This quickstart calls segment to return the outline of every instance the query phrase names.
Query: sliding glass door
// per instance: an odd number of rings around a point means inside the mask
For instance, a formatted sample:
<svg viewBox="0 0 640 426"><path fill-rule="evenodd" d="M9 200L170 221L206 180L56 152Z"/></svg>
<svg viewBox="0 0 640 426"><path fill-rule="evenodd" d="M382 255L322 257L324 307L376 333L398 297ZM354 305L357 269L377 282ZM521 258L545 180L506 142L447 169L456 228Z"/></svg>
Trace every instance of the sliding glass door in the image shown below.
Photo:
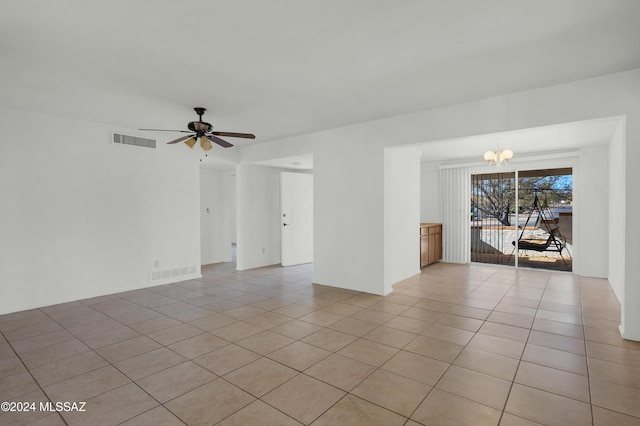
<svg viewBox="0 0 640 426"><path fill-rule="evenodd" d="M476 174L471 176L471 261L485 263L515 266L515 257L509 256L511 244L513 237L513 228L510 219L515 207L516 196L515 185L515 172L504 173Z"/></svg>
<svg viewBox="0 0 640 426"><path fill-rule="evenodd" d="M505 173L475 174L471 176L471 261L475 262L566 271L572 271L572 217L573 213L572 192L572 170L568 168L518 171Z"/></svg>
<svg viewBox="0 0 640 426"><path fill-rule="evenodd" d="M573 213L572 168L567 168L518 171L518 194L519 230L517 242L517 264L522 267L567 271L572 271L572 221Z"/></svg>

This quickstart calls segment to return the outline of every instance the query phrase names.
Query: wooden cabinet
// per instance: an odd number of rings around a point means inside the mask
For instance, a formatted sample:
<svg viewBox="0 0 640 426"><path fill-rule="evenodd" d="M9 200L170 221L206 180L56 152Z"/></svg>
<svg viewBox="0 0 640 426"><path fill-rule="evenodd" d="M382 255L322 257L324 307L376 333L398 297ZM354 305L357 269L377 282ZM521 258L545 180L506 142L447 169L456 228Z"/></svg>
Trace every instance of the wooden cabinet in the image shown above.
<svg viewBox="0 0 640 426"><path fill-rule="evenodd" d="M436 223L421 223L420 228L420 267L423 267L439 261L442 257L442 224Z"/></svg>

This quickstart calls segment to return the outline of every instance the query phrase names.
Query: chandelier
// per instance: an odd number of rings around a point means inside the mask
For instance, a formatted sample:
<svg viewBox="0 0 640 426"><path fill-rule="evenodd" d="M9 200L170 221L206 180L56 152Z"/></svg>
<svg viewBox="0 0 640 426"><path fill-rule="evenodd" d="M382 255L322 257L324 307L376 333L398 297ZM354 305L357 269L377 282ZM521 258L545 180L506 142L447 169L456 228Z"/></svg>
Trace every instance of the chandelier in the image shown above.
<svg viewBox="0 0 640 426"><path fill-rule="evenodd" d="M508 149L504 150L490 151L485 152L483 157L485 161L486 161L488 165L494 165L499 166L507 163L512 159L514 155L512 151Z"/></svg>

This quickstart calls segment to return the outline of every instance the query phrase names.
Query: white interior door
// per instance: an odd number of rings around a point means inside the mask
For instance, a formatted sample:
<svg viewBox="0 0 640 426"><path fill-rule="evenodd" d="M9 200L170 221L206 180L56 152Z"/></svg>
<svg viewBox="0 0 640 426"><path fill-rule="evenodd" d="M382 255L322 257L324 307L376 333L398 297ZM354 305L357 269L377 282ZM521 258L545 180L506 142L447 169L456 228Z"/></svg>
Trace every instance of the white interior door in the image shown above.
<svg viewBox="0 0 640 426"><path fill-rule="evenodd" d="M281 172L281 266L289 266L298 264L309 263L313 261L313 175L300 173Z"/></svg>

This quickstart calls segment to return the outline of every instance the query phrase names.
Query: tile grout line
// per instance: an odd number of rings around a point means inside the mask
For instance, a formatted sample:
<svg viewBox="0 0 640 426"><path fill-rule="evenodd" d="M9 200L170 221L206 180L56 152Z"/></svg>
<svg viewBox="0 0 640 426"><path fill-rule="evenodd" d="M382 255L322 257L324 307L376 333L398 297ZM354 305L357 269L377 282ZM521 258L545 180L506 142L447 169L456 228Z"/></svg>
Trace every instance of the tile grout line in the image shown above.
<svg viewBox="0 0 640 426"><path fill-rule="evenodd" d="M30 368L26 365L24 361L16 351L13 345L6 336L4 332L0 329L0 334L7 343L13 352L16 357L20 360L20 362L34 382L38 387L42 393L47 399L51 403L53 402L48 394L41 385L40 383L33 375ZM68 426L68 424L62 415L58 412L55 412L58 416L63 422L64 424ZM48 316L46 313L41 311L44 315Z"/></svg>
<svg viewBox="0 0 640 426"><path fill-rule="evenodd" d="M516 379L527 345L533 329L533 325L535 321L535 314L528 332L527 338L524 344L523 350L518 361L510 387L506 397L504 405L501 412L499 422L501 422L504 416L511 393L516 382ZM543 297L547 287L549 278L548 278L537 305L536 310L536 316L542 301ZM514 283L514 287L518 281L519 276ZM509 413L510 414L516 416L515 414Z"/></svg>
<svg viewBox="0 0 640 426"><path fill-rule="evenodd" d="M418 409L424 402L435 388L440 381L446 374L453 365L455 361L473 338L473 336L463 347L456 357L450 362L448 362L449 365L440 376L438 379L427 393L421 400L414 409L408 417L407 421L412 420L411 417L413 416ZM483 284L479 284L479 285L469 292L465 294L462 298L468 297L475 290ZM436 324L440 320L438 320L428 326L423 332L427 330L432 326ZM438 359L427 356L427 355L418 354L416 355L426 356L427 358L434 359L440 361ZM420 333L411 341L413 342L418 337L424 334ZM450 314L451 307L442 317L441 318L445 315ZM476 403L478 402L471 400L467 399L469 398L460 397ZM433 338L437 340L442 340L448 343L448 341L441 339ZM453 303L452 306L460 306L456 303ZM487 321L483 319L483 325ZM478 332L479 331L474 332L474 337ZM409 345L412 342L409 342L405 347ZM423 298L427 300L432 300L427 298ZM438 389L442 392L447 392L442 390ZM482 326L477 329L479 330ZM412 353L414 352L408 351ZM454 315L456 314L451 314ZM455 328L457 327L452 327ZM458 396L460 395L455 395ZM483 405L485 404L480 404ZM493 407L488 407L491 408Z"/></svg>
<svg viewBox="0 0 640 426"><path fill-rule="evenodd" d="M130 384L134 384L143 392L155 400L156 399L142 388L136 381L132 379L122 371L115 365L102 357L95 349L90 347L83 341L55 319L45 312L42 313L51 319L72 335L79 340L88 347L92 353L99 357L110 366L119 372L131 382L103 392L102 392L97 395L92 396L89 400L97 397L104 394L121 388ZM100 369L107 366L102 366L71 377L65 379L58 382L52 383L51 385L64 382L64 381L71 380L84 374L86 374ZM65 425L69 425L63 415L58 413ZM143 413L139 413L123 421L127 421ZM41 389L46 396L50 399L49 395L45 391L41 386ZM87 306L94 310L94 311L103 313L86 304L84 305ZM119 321L114 318L111 318L117 321L126 326L126 325ZM156 407L154 407L146 411L149 411ZM40 387L39 382L36 381ZM156 400L160 405L159 401ZM71 356L66 358L73 357Z"/></svg>
<svg viewBox="0 0 640 426"><path fill-rule="evenodd" d="M582 293L582 284L580 279L580 303L581 325L583 336L583 343L585 354L585 358L587 373L587 385L589 393L589 408L591 416L591 425L594 426L595 424L595 420L593 406L593 400L591 388L591 381L590 366L589 359L587 351L587 342L585 330L584 319L584 313Z"/></svg>
<svg viewBox="0 0 640 426"><path fill-rule="evenodd" d="M443 373L433 386L432 390L436 388L437 385L446 374L453 365L460 355L468 346L472 339L477 335L484 324L486 324L491 313L496 312L495 308L513 288L516 284L520 276L517 276L514 282L501 298L483 321L483 323L474 334L474 336L465 344L463 348L453 360L449 365L449 366ZM520 363L522 357L522 353L515 370L513 380L512 378L510 388L505 399L504 405L502 409L498 421L498 425L502 419L511 390L515 381L515 377L517 373ZM416 408L411 415L413 416L419 407L426 399L431 392L431 390L420 403ZM459 395L455 395L457 396L482 405L485 406L487 405L472 400ZM482 283L486 283L496 272L487 277ZM469 293L466 297L467 297L483 284L481 284ZM523 354L526 346L526 341L523 350ZM443 390L439 389L441 392L447 392ZM487 373L481 373L476 371L476 373L485 374ZM529 335L531 330L529 329Z"/></svg>

